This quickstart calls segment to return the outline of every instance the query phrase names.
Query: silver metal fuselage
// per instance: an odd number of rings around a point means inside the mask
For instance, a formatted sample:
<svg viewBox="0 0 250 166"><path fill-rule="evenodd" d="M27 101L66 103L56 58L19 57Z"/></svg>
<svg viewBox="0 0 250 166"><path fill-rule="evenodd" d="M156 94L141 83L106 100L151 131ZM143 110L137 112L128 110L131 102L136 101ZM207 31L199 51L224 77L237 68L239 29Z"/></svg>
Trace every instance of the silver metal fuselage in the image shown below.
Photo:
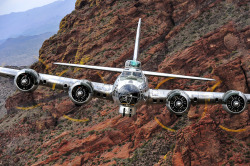
<svg viewBox="0 0 250 166"><path fill-rule="evenodd" d="M147 99L147 96L145 95L148 91L149 90L147 77L145 76L140 68L128 67L130 68L125 68L123 72L119 75L114 84L112 90L112 97L115 103L119 105L120 105L119 113L126 115L134 115L136 111L136 107L137 107L145 103Z"/></svg>

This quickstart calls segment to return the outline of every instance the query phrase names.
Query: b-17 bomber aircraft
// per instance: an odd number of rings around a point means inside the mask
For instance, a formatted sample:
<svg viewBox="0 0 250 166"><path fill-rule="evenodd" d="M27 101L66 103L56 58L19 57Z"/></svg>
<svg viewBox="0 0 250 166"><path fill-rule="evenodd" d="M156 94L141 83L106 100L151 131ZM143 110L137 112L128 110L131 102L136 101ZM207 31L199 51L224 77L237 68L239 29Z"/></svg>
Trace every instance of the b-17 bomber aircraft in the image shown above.
<svg viewBox="0 0 250 166"><path fill-rule="evenodd" d="M169 77L187 79L213 81L214 79L205 78L188 76L146 71L141 70L141 63L137 59L139 52L139 43L141 19L139 19L136 36L133 60L127 60L125 64L125 68L116 68L86 65L63 63L55 63L53 64L97 70L108 71L121 73L118 77L113 85L88 81L89 80L81 80L68 78L45 74L38 73L34 70L28 69L19 70L0 67L0 76L10 77L14 77L15 86L22 92L30 92L35 90L39 85L51 87L55 84L57 89L68 90L69 98L77 105L82 105L87 103L94 97L113 101L120 106L119 111L121 115L130 117L136 114L136 108L143 104L165 104L170 111L178 115L181 115L189 109L191 103L205 103L205 101L209 101L209 103L217 103L222 104L224 109L229 113L233 114L237 114L241 113L245 110L247 103L250 103L250 94L243 94L241 91L231 90L225 93L217 92L187 91L177 89L175 90L153 89L149 89L148 84L147 76Z"/></svg>

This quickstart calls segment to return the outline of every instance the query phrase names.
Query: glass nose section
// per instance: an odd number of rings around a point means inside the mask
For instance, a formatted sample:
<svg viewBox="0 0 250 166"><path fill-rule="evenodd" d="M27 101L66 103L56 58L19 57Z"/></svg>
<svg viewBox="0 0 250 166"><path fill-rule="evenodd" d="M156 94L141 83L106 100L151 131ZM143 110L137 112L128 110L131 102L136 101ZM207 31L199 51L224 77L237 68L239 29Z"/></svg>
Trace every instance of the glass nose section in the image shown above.
<svg viewBox="0 0 250 166"><path fill-rule="evenodd" d="M122 105L134 105L139 101L140 97L140 92L138 88L134 85L130 84L129 84L122 86L118 91L119 97L119 101L120 101Z"/></svg>

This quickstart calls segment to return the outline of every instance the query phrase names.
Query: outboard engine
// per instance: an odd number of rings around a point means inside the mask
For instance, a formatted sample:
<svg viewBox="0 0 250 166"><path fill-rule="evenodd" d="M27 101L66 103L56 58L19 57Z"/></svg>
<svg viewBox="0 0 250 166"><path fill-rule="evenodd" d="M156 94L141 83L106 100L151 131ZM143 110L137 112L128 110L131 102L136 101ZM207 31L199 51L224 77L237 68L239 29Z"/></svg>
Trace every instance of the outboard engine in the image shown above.
<svg viewBox="0 0 250 166"><path fill-rule="evenodd" d="M82 81L77 82L72 86L69 88L69 96L72 101L77 105L81 105L85 104L89 102L93 96L93 88L90 82L86 80L82 80Z"/></svg>
<svg viewBox="0 0 250 166"><path fill-rule="evenodd" d="M39 74L34 70L30 69L23 69L18 72L14 79L14 83L15 85L20 91L25 92L30 92L36 90L37 86L38 87L40 80Z"/></svg>
<svg viewBox="0 0 250 166"><path fill-rule="evenodd" d="M238 114L244 111L246 107L247 100L245 96L242 92L233 90L229 90L231 91L227 91L223 96L223 107L228 113L233 114Z"/></svg>
<svg viewBox="0 0 250 166"><path fill-rule="evenodd" d="M187 94L183 91L176 89L178 90L174 90L169 93L167 97L166 104L167 108L172 112L178 115L181 115L188 110L189 110L190 106L190 99Z"/></svg>

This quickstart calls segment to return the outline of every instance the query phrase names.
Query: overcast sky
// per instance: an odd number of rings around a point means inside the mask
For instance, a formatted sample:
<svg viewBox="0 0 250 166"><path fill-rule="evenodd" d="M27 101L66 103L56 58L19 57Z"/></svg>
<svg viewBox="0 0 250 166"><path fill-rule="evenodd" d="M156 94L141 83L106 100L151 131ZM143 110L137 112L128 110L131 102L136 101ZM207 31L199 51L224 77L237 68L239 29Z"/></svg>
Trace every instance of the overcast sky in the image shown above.
<svg viewBox="0 0 250 166"><path fill-rule="evenodd" d="M0 0L0 15L8 14L12 12L19 12L24 11L37 7L43 6L47 4L51 3L59 0Z"/></svg>

